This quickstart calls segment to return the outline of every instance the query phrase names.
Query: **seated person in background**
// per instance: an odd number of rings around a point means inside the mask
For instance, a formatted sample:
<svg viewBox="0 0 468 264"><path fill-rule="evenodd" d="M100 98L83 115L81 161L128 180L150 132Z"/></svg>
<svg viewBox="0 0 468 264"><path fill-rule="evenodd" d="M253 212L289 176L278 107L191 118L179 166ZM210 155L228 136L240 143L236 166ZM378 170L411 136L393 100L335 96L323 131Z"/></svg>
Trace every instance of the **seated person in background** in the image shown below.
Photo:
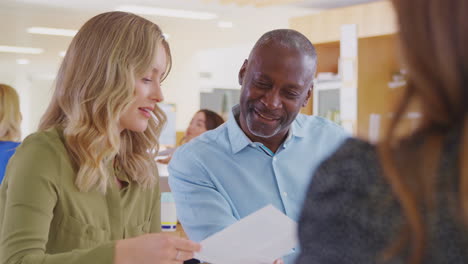
<svg viewBox="0 0 468 264"><path fill-rule="evenodd" d="M19 97L15 89L10 86L4 84L0 84L0 183L2 182L5 170L9 160L14 153L16 148L20 143L21 136L20 125L22 117L20 112L19 101Z"/></svg>
<svg viewBox="0 0 468 264"><path fill-rule="evenodd" d="M85 23L72 40L58 73L54 95L41 121L38 132L27 137L10 160L0 192L0 264L56 264L61 263L74 264L97 263L101 264L156 263L160 264L179 263L193 257L194 251L200 250L200 245L189 240L161 233L160 195L156 165L153 161L157 151L159 134L166 120L164 113L156 104L163 100L161 83L167 75L171 64L170 50L160 28L152 22L136 15L122 12L109 12L95 16ZM157 116L157 122L149 121L151 113Z"/></svg>
<svg viewBox="0 0 468 264"><path fill-rule="evenodd" d="M268 31L258 40L248 58L244 61L238 76L241 87L240 104L234 107L227 123L215 130L207 132L179 148L175 153L169 166L169 181L176 203L179 219L189 237L196 241L200 241L269 204L273 204L276 208L297 222L307 186L317 165L337 148L347 136L344 130L336 124L319 117L298 114L301 108L306 105L312 92L314 75L316 68L316 53L314 47L307 38L297 31L286 29ZM304 162L306 157L312 157L313 162ZM291 264L294 255L284 261Z"/></svg>
<svg viewBox="0 0 468 264"><path fill-rule="evenodd" d="M201 109L194 115L187 129L183 138L181 139L180 144L181 145L188 142L194 138L209 130L215 129L219 126L224 123L223 118L215 112L207 109ZM172 153L176 150L176 148L172 148L164 151L164 155L168 155L168 157L163 159L158 159L157 162L165 164L169 163L172 157Z"/></svg>
<svg viewBox="0 0 468 264"><path fill-rule="evenodd" d="M224 123L224 119L220 115L213 111L206 109L201 109L194 115L186 131L185 136L181 139L181 144L186 143L198 136L209 130L215 129L219 126Z"/></svg>
<svg viewBox="0 0 468 264"><path fill-rule="evenodd" d="M408 85L404 89L403 97L397 109L384 139L375 145L356 139L349 139L328 159L318 168L311 182L299 223L299 235L302 252L296 264L325 263L396 263L425 264L468 263L468 55L466 45L468 38L468 2L464 0L393 0L400 27L400 45L408 72ZM402 135L397 133L409 109L409 103L417 103L422 114L419 127L411 134Z"/></svg>

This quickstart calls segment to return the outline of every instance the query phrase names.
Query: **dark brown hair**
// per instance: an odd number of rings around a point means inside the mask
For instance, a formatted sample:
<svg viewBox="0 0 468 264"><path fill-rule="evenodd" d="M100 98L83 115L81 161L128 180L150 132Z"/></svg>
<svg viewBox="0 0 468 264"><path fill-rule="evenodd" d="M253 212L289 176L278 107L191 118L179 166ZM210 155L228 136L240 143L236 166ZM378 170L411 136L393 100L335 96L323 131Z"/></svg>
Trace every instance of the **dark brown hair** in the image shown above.
<svg viewBox="0 0 468 264"><path fill-rule="evenodd" d="M200 112L205 114L205 125L207 130L211 130L216 128L225 122L224 121L224 120L220 115L213 111L206 109L202 109L197 112L197 113L201 113Z"/></svg>
<svg viewBox="0 0 468 264"><path fill-rule="evenodd" d="M455 184L459 186L459 197L456 197L460 208L459 215L466 221L468 217L468 157L465 152L468 148L467 96L468 82L468 50L465 45L468 41L468 0L392 0L399 22L401 48L408 72L408 84L404 91L404 95L396 110L384 140L377 145L385 175L401 207L405 220L403 225L400 239L393 246L393 253L400 252L405 248L409 250L409 257L407 262L413 264L422 263L427 246L427 229L421 212L434 209L432 201L439 195L434 181L439 167L443 142L449 132L457 129L461 129L460 155L458 159L460 171ZM401 125L403 116L408 112L408 106L414 102L418 103L421 113L420 124L414 133L403 137L395 133ZM403 142L424 139L416 150L407 148ZM395 157L399 157L397 163Z"/></svg>

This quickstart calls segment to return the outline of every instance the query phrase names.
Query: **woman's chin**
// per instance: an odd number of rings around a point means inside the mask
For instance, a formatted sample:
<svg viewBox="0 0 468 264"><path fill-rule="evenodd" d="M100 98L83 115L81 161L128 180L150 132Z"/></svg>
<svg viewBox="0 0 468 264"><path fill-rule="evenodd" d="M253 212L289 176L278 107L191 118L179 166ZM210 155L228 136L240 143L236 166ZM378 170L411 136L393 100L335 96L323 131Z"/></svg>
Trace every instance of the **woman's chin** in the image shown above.
<svg viewBox="0 0 468 264"><path fill-rule="evenodd" d="M146 131L148 127L147 125L142 125L138 126L134 126L129 128L126 128L130 131L138 133L142 133Z"/></svg>

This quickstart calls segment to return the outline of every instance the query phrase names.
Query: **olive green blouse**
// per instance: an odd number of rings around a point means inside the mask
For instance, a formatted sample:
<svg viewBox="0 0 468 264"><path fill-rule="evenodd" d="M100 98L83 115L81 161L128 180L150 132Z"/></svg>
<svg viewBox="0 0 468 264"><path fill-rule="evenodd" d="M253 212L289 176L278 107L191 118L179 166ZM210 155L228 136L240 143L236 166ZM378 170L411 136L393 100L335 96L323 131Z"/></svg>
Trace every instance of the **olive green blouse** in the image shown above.
<svg viewBox="0 0 468 264"><path fill-rule="evenodd" d="M124 172L111 170L111 174L129 184L121 190L112 176L106 194L96 191L80 192L74 184L76 174L64 145L63 135L59 129L52 129L32 134L24 140L8 164L5 178L0 189L0 264L30 264L34 263L49 264L78 264L89 263L110 264L114 262L114 252L116 240L160 231L160 198L159 183L153 188L142 188L136 182L130 181Z"/></svg>

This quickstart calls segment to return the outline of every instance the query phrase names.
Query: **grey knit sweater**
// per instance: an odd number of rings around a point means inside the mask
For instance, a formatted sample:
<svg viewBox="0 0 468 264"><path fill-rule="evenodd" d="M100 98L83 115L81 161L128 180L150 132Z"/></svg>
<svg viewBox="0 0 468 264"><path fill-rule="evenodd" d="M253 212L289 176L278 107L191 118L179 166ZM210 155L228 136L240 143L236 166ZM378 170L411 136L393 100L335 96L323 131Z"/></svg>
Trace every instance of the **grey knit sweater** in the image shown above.
<svg viewBox="0 0 468 264"><path fill-rule="evenodd" d="M319 167L312 179L299 223L299 238L302 250L296 264L353 264L382 263L381 254L399 234L402 218L400 207L393 197L390 187L383 178L375 147L363 141L355 139L348 139L337 151ZM425 215L429 242L423 263L435 264L448 263L468 263L468 229L457 220L458 205L456 201L458 196L457 183L458 168L457 164L458 150L458 137L452 133L445 142L437 185L437 209ZM385 263L405 263L405 252Z"/></svg>

